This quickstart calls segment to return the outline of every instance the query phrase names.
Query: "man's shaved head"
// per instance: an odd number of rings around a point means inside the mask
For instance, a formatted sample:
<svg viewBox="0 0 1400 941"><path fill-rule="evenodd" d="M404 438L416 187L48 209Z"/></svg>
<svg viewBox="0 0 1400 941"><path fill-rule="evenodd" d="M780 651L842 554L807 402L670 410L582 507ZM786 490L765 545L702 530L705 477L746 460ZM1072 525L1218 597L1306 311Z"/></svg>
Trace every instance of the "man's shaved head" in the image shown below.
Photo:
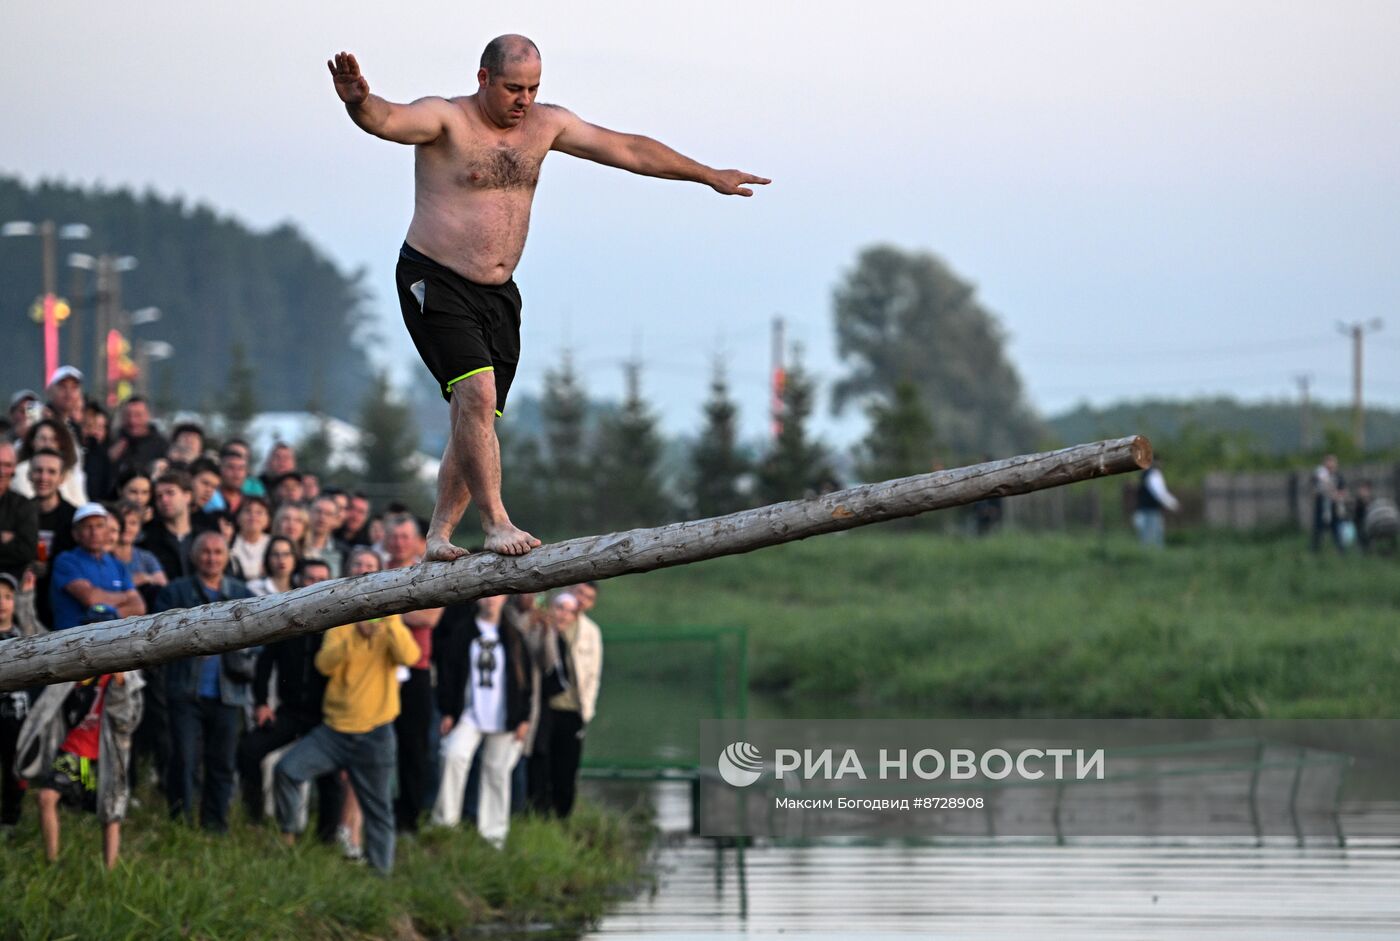
<svg viewBox="0 0 1400 941"><path fill-rule="evenodd" d="M520 34L505 34L490 41L483 52L479 66L487 72L488 81L492 81L510 64L541 58L538 48L532 40Z"/></svg>

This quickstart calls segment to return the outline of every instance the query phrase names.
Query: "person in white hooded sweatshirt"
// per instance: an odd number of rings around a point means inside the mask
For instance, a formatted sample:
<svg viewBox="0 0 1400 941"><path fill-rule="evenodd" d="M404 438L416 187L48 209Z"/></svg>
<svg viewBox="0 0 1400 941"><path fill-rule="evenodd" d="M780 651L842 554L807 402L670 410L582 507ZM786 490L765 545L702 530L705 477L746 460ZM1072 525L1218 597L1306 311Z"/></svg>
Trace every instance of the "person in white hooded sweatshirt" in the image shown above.
<svg viewBox="0 0 1400 941"><path fill-rule="evenodd" d="M465 787L475 754L481 749L480 795L477 824L482 837L499 848L505 843L509 825L512 773L528 733L531 696L531 668L523 639L510 623L501 619L505 596L491 596L470 604L446 607L435 634L434 653L438 678L437 690L443 740L441 781L431 817L433 825L456 826L461 818Z"/></svg>

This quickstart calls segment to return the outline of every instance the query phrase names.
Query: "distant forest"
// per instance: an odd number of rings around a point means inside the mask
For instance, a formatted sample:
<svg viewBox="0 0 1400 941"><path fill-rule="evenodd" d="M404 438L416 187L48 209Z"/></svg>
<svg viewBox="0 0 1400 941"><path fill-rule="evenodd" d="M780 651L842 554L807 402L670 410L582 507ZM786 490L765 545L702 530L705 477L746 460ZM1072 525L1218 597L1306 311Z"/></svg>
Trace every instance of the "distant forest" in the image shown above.
<svg viewBox="0 0 1400 941"><path fill-rule="evenodd" d="M1302 442L1303 420L1300 403L1283 401L1249 403L1223 397L1186 400L1145 399L1097 407L1081 405L1046 421L1056 436L1068 444L1128 433L1142 433L1162 442L1202 436L1227 436L1253 455L1280 457L1316 452L1323 447L1341 447L1341 439L1350 438L1352 409L1345 406L1312 404L1308 418L1308 442ZM1400 410L1368 407L1365 426L1367 452L1375 453L1389 451L1400 446Z"/></svg>
<svg viewBox="0 0 1400 941"><path fill-rule="evenodd" d="M126 189L102 190L49 182L28 186L15 177L0 176L0 223L16 220L87 224L91 238L58 242L57 294L69 300L81 322L81 357L67 341L74 331L66 324L61 332L62 360L91 369L95 286L91 273L68 267L66 260L71 252L135 257L138 266L121 277L121 293L125 309L160 308L160 321L134 329L138 337L169 342L176 350L171 358L153 366L149 388L154 399L184 408L217 410L224 405L232 351L240 345L252 370L259 410L304 409L311 402L338 418L355 418L371 366L358 340L367 323L362 272L344 273L289 223L260 233L203 205ZM29 317L29 309L43 288L39 237L0 238L0 384L6 393L21 387L39 387L43 360L41 330Z"/></svg>

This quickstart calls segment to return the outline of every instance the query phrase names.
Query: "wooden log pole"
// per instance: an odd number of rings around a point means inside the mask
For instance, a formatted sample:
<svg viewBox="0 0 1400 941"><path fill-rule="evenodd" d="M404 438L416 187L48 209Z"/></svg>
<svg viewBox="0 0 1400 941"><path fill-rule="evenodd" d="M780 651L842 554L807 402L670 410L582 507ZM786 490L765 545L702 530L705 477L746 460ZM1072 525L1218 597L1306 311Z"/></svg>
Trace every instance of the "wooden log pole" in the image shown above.
<svg viewBox="0 0 1400 941"><path fill-rule="evenodd" d="M282 594L232 601L91 625L0 643L0 691L8 691L263 644L372 617L465 602L487 595L528 592L696 562L996 497L1013 495L1144 468L1151 462L1151 446L1144 437L1127 437L872 484L702 520L575 539L544 546L518 558L482 553L451 563L437 562L320 583Z"/></svg>

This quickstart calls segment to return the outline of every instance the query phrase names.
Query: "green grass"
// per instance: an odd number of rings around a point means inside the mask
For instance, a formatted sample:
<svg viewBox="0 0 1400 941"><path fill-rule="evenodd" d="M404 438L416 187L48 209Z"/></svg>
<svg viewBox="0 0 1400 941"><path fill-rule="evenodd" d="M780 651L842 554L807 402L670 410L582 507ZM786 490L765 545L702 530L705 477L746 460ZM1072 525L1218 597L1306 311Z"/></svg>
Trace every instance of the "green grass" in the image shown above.
<svg viewBox="0 0 1400 941"><path fill-rule="evenodd" d="M616 580L603 591L596 620L607 627L679 624L740 625L750 630L752 686L807 704L826 703L832 716L884 705L987 715L1206 717L1400 717L1400 560L1308 554L1301 538L1254 540L1194 536L1158 554L1141 549L1128 537L1008 534L983 540L877 529L809 540L755 553Z"/></svg>
<svg viewBox="0 0 1400 941"><path fill-rule="evenodd" d="M273 829L235 823L231 834L219 838L166 820L158 798L134 812L123 827L122 860L112 873L100 865L100 833L94 816L63 811L63 848L57 865L44 862L34 805L29 803L17 833L0 845L0 937L19 939L91 938L330 939L450 937L489 927L585 925L600 916L608 900L640 883L651 834L644 820L616 816L585 804L567 823L515 818L505 850L498 853L469 830L426 831L414 841L399 840L395 872L388 879L341 859L338 851L305 837L293 850L282 846Z"/></svg>

